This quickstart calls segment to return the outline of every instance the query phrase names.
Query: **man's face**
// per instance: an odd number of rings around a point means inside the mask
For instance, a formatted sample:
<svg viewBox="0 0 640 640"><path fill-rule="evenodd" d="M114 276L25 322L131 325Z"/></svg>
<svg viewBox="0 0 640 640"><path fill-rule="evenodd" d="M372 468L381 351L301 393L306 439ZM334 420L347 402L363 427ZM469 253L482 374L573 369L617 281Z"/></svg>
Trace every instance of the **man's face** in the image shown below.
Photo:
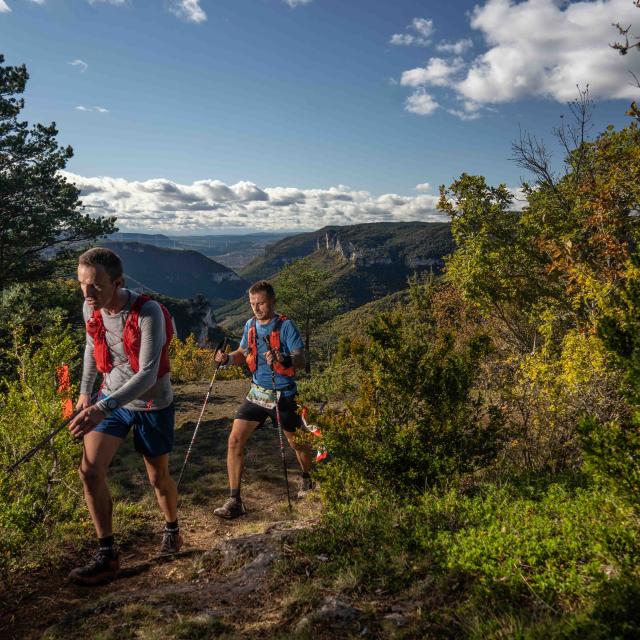
<svg viewBox="0 0 640 640"><path fill-rule="evenodd" d="M113 282L108 274L102 266L92 266L81 264L78 267L78 278L84 298L90 307L95 310L103 308L111 303L115 300L117 290L122 284L122 279L118 278Z"/></svg>
<svg viewBox="0 0 640 640"><path fill-rule="evenodd" d="M253 293L249 294L249 301L255 316L257 320L268 320L272 318L274 314L275 304L275 298L271 298L264 292L259 292L254 294Z"/></svg>

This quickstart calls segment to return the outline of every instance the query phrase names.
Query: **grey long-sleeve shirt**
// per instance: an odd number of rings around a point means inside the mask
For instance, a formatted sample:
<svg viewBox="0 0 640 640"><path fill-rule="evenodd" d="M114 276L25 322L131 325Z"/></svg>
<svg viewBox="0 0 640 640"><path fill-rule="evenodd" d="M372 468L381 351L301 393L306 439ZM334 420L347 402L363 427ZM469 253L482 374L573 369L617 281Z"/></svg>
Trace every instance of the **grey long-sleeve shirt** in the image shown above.
<svg viewBox="0 0 640 640"><path fill-rule="evenodd" d="M139 324L141 335L141 345L139 357L139 370L136 374L132 369L124 352L123 331L131 305L139 295L124 288L129 295L129 300L119 313L112 315L100 310L106 331L106 338L113 365L112 371L104 374L101 389L102 393L116 399L121 407L135 411L158 410L169 406L173 400L173 395L169 372L156 381L162 349L166 338L164 315L158 303L152 300L147 301L140 309ZM91 394L98 373L93 353L94 345L93 339L87 333L80 393ZM91 308L84 302L83 315L86 322L91 316ZM105 413L109 413L103 401L97 404Z"/></svg>

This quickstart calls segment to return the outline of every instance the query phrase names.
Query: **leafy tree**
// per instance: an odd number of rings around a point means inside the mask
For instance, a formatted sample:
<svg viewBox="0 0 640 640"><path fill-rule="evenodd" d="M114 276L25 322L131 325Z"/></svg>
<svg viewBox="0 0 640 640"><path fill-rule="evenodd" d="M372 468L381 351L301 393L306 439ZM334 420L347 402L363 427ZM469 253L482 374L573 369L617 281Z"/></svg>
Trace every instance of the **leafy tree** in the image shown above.
<svg viewBox="0 0 640 640"><path fill-rule="evenodd" d="M610 366L616 352L610 336L614 335L620 345L624 332L611 330L611 326L627 326L639 309L633 296L619 297L637 277L636 268L640 228L640 131L636 122L618 132L610 126L593 140L586 139L591 108L585 91L570 105L575 123L555 131L566 151L564 170L555 172L543 143L525 134L514 147L516 161L533 174L534 182L524 185L526 204L520 212L512 206L510 193L504 186L490 187L483 177L465 175L442 191L440 206L452 217L452 232L458 248L447 264L446 278L459 290L465 300L483 311L501 354L487 379L495 382L495 391L507 407L516 436L514 450L535 451L535 456L525 455L530 465L559 468L580 463L576 425L586 415L593 417L593 424L625 424L625 405L637 406L639 399L625 393L630 381L619 383L629 363ZM630 429L603 429L592 437L591 448L601 450L616 448L631 451L631 441L623 442ZM610 316L607 344L603 345L603 318Z"/></svg>
<svg viewBox="0 0 640 640"><path fill-rule="evenodd" d="M636 213L640 204L640 134L636 122L619 132L610 127L591 142L584 138L590 114L588 96L584 93L571 106L576 119L576 127L562 128L555 132L566 149L565 170L562 175L555 175L543 144L525 135L514 147L516 161L533 173L534 183L522 185L527 202L522 212L513 210L510 194L504 186L490 188L481 176L464 175L447 189L442 188L440 207L451 216L453 233L458 249L448 262L448 278L458 286L466 298L514 327L514 333L522 340L522 323L512 322L519 313L537 330L528 343L529 351L534 347L533 340L543 334L542 326L551 318L554 338L573 328L592 331L609 294L626 276L629 259L640 239L640 219Z"/></svg>
<svg viewBox="0 0 640 640"><path fill-rule="evenodd" d="M114 218L95 218L83 213L78 189L59 174L73 154L72 148L58 146L56 138L58 132L54 122L49 125L36 124L30 128L27 122L18 120L18 116L24 105L24 99L19 96L24 92L28 76L26 66L4 66L4 56L0 55L0 290L12 283L28 281L51 273L55 267L55 261L51 260L52 250L58 252L77 242L88 240L115 231Z"/></svg>
<svg viewBox="0 0 640 640"><path fill-rule="evenodd" d="M329 283L331 275L329 271L320 267L310 258L304 258L284 267L275 280L279 309L298 324L302 332L305 346L306 368L308 374L311 370L311 342L318 327L333 317L340 306L340 299L334 294Z"/></svg>

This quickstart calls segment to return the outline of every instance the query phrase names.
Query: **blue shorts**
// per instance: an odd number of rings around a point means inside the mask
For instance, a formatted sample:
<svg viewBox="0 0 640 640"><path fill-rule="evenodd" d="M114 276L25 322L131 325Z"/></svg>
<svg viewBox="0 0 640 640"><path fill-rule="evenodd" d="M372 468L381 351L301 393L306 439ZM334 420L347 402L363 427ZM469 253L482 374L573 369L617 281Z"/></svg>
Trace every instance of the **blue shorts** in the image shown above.
<svg viewBox="0 0 640 640"><path fill-rule="evenodd" d="M174 442L175 407L173 403L164 409L147 411L134 411L123 408L117 408L95 428L94 431L124 439L132 426L134 433L134 444L136 451L149 458L159 457L172 451Z"/></svg>

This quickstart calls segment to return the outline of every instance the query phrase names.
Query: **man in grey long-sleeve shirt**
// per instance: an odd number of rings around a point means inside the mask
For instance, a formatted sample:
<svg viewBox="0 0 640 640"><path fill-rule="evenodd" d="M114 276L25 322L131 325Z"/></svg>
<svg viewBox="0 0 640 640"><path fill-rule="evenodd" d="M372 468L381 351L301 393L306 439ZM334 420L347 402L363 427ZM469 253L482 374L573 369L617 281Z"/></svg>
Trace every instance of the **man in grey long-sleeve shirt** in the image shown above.
<svg viewBox="0 0 640 640"><path fill-rule="evenodd" d="M170 319L158 303L124 288L122 263L115 253L105 248L93 248L79 257L78 277L85 300L83 311L87 332L80 395L76 407L79 412L69 426L72 435L83 438L84 448L79 472L83 483L86 502L99 540L99 551L88 564L72 570L69 578L83 584L98 584L115 576L119 569L119 559L112 532L112 502L106 478L108 468L117 449L133 426L135 448L142 454L149 478L166 521L161 553L176 553L183 542L178 527L176 486L169 472L169 453L173 447L174 425L174 410L167 352L170 334L167 330ZM97 403L91 404L91 395L98 372L102 373L102 383Z"/></svg>

